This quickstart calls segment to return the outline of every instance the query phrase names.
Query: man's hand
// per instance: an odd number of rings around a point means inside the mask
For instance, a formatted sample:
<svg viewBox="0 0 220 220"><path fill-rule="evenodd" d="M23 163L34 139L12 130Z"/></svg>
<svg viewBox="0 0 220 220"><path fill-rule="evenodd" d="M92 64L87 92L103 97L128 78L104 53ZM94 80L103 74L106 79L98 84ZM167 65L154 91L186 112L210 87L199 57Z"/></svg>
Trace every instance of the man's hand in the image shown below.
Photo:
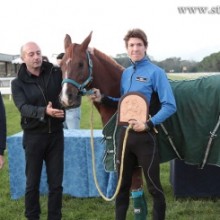
<svg viewBox="0 0 220 220"><path fill-rule="evenodd" d="M139 132L146 131L147 130L146 125L147 124L141 121L133 120L129 120L128 122L131 126L131 127L134 131Z"/></svg>
<svg viewBox="0 0 220 220"><path fill-rule="evenodd" d="M59 109L56 109L52 107L52 103L50 102L49 102L46 108L46 114L56 118L64 118L64 111Z"/></svg>
<svg viewBox="0 0 220 220"><path fill-rule="evenodd" d="M4 159L3 155L0 155L0 169L2 169L4 165Z"/></svg>
<svg viewBox="0 0 220 220"><path fill-rule="evenodd" d="M102 96L99 89L93 88L92 91L93 89L93 94L90 95L89 98L91 101L100 103L102 98Z"/></svg>

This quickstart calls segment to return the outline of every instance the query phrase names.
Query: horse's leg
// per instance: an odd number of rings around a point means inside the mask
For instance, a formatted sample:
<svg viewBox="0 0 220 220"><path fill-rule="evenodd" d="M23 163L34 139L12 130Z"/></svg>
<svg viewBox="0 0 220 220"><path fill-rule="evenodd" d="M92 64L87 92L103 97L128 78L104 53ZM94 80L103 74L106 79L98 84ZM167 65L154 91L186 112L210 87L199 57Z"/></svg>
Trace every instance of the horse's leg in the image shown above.
<svg viewBox="0 0 220 220"><path fill-rule="evenodd" d="M134 219L142 220L146 220L147 216L147 205L146 200L144 195L143 186L142 168L137 166L133 172L132 181L131 192L131 196L133 200L134 212Z"/></svg>
<svg viewBox="0 0 220 220"><path fill-rule="evenodd" d="M142 168L140 167L136 167L133 172L132 181L131 191L132 190L137 190L142 188L143 184L142 172Z"/></svg>

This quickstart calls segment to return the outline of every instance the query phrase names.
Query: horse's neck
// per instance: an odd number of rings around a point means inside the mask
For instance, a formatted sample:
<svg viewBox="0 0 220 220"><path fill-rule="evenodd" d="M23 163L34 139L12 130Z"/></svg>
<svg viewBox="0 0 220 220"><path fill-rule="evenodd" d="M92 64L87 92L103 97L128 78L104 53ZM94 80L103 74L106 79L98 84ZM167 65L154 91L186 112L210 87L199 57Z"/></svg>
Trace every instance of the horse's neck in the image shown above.
<svg viewBox="0 0 220 220"><path fill-rule="evenodd" d="M99 52L93 56L93 82L91 86L100 89L101 93L114 97L119 97L120 95L120 82L122 73L124 68L118 64L113 60L111 58L100 52ZM96 107L101 117L103 125L107 124L106 123L111 117L115 112L118 108L109 108L108 106L96 104Z"/></svg>
<svg viewBox="0 0 220 220"><path fill-rule="evenodd" d="M120 84L121 76L123 71L123 67L118 64L113 60L109 57L102 53L98 52L96 56L94 56L93 69L93 86L99 89L104 93L111 96L118 97L120 94Z"/></svg>

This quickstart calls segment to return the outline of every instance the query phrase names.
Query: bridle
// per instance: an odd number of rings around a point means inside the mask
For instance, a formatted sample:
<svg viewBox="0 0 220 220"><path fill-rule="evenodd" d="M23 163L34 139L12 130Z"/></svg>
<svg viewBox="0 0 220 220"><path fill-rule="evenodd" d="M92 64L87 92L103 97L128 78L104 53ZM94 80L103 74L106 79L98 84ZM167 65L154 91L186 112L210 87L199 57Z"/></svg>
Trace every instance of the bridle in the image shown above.
<svg viewBox="0 0 220 220"><path fill-rule="evenodd" d="M62 84L63 85L65 83L69 83L75 87L79 90L79 94L83 96L86 95L92 94L94 92L90 89L91 90L87 90L88 85L89 86L93 79L92 72L93 65L92 60L88 51L86 51L88 63L89 71L89 75L87 79L81 84L80 84L74 80L73 80L69 78L67 78L63 79ZM67 62L67 63L72 60L70 59L68 59Z"/></svg>

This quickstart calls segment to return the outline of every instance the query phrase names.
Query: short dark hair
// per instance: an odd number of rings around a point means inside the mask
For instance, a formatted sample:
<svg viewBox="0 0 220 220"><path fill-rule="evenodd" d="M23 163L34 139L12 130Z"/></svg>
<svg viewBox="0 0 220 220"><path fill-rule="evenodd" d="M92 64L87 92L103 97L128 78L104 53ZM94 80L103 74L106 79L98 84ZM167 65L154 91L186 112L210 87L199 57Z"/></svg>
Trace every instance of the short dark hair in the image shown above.
<svg viewBox="0 0 220 220"><path fill-rule="evenodd" d="M136 28L136 29L129 30L125 36L124 38L126 49L128 45L128 40L131 38L138 38L142 40L145 46L149 46L148 45L147 37L144 31L140 29Z"/></svg>
<svg viewBox="0 0 220 220"><path fill-rule="evenodd" d="M49 60L47 56L42 56L42 60L48 62L49 62Z"/></svg>
<svg viewBox="0 0 220 220"><path fill-rule="evenodd" d="M61 53L57 55L56 59L62 59L64 55L64 53Z"/></svg>

